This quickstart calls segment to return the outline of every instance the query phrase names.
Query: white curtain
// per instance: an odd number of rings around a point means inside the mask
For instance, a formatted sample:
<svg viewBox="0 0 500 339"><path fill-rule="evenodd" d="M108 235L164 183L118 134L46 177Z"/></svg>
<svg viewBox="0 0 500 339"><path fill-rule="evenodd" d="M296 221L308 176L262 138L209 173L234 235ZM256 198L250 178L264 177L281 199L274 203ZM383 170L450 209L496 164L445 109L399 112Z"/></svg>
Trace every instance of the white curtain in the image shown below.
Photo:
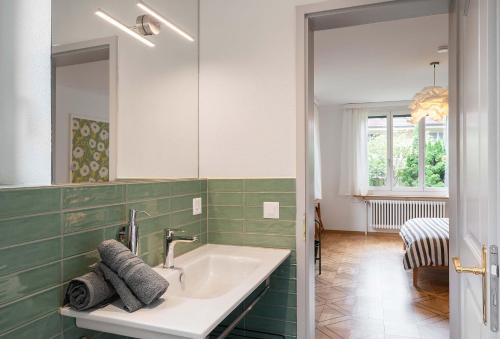
<svg viewBox="0 0 500 339"><path fill-rule="evenodd" d="M350 108L343 111L341 154L341 158L339 190L339 195L367 195L368 189L367 138L367 128L368 112L363 109L354 109Z"/></svg>
<svg viewBox="0 0 500 339"><path fill-rule="evenodd" d="M319 120L319 110L317 105L315 102L314 107L314 130L313 134L314 140L314 197L316 201L322 199L322 191L321 168L321 156L320 143Z"/></svg>

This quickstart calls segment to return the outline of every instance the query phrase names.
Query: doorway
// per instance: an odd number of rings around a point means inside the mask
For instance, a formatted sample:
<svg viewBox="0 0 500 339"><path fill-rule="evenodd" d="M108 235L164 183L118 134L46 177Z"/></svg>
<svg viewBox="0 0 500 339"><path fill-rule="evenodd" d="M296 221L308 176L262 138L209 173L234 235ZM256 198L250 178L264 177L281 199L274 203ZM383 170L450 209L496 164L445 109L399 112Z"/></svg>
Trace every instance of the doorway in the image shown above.
<svg viewBox="0 0 500 339"><path fill-rule="evenodd" d="M53 46L52 51L52 178L53 184L108 182L116 178L116 145L115 132L117 85L117 43L116 38L104 38L89 41Z"/></svg>
<svg viewBox="0 0 500 339"><path fill-rule="evenodd" d="M298 22L306 22L305 30L299 23L297 33L299 46L297 57L298 65L308 65L304 68L299 68L297 105L298 109L297 132L298 136L297 153L298 158L297 179L297 195L306 197L302 204L298 201L298 216L305 215L304 223L306 227L306 241L302 248L298 241L297 246L298 256L303 255L304 259L303 271L299 268L299 280L302 273L306 285L304 293L299 296L298 304L302 303L308 311L298 315L303 318L305 323L304 333L309 337L313 337L314 323L317 319L314 309L315 273L314 256L314 149L313 134L314 126L314 80L314 32L340 28L365 25L437 15L443 15L447 16L450 9L448 1L418 1L384 2L358 1L349 8L344 8L336 1L331 1L326 4L305 6L298 11ZM450 109L449 124L451 130L456 127L456 121L454 115L455 85L454 68L456 64L454 47L453 34L449 40L450 52ZM454 166L455 156L451 153L456 150L451 148L449 157L450 167ZM451 131L448 138L450 144L456 142L455 132ZM454 176L454 170L450 169L450 176ZM392 119L391 112L385 119ZM302 75L307 81L301 81ZM339 248L346 245L339 243ZM449 208L453 214L454 207ZM450 233L454 232L452 224ZM325 210L322 205L323 215ZM455 291L452 286L452 294ZM339 134L338 140L342 139ZM347 243L352 240L346 239Z"/></svg>

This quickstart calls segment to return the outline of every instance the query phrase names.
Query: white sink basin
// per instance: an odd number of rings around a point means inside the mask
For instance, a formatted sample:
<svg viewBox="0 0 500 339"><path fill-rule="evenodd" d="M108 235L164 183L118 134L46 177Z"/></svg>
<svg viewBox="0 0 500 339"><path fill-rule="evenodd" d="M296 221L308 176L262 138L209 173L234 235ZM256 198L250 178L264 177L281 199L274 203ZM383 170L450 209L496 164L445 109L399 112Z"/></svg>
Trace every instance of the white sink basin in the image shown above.
<svg viewBox="0 0 500 339"><path fill-rule="evenodd" d="M154 268L169 281L170 285L167 291L158 302L133 313L123 310L123 304L119 301L105 307L89 311L79 312L66 307L61 308L61 315L75 318L78 327L140 338L162 339L183 338L204 338L277 268L290 254L290 250L250 247L218 245L208 244L175 259L175 266L183 270L166 270L160 267Z"/></svg>
<svg viewBox="0 0 500 339"><path fill-rule="evenodd" d="M182 265L183 272L181 281L181 272L175 272L175 279L172 274L166 273L164 269L160 268L155 268L159 273L165 276L170 283L168 295L192 298L200 298L202 299L219 297L230 291L239 284L258 268L260 261L254 258L237 256L224 256L220 254L208 254Z"/></svg>

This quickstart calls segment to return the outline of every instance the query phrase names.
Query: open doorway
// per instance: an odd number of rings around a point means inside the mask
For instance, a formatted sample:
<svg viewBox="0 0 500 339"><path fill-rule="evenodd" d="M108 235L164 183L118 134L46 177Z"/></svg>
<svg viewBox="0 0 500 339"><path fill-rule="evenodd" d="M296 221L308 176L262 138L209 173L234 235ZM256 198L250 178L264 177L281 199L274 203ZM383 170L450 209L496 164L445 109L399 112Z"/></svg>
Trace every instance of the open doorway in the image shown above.
<svg viewBox="0 0 500 339"><path fill-rule="evenodd" d="M298 63L305 62L305 83L302 89L299 82L298 91L304 91L306 100L298 99L298 194L304 188L307 242L304 249L306 282L314 291L306 288L305 305L316 295L315 310L304 315L317 324L316 336L337 337L360 335L427 337L449 337L449 296L448 263L449 237L442 234L448 232L450 209L448 187L456 172L448 165L456 160L448 146L456 143L456 116L454 118L456 46L448 31L450 1L411 1L379 2L359 1L359 7L338 8L339 4L332 2L303 9L307 24L302 36L298 28L299 46ZM436 86L450 89L450 114L435 120L426 118L412 119L410 105L416 94L427 86L434 86L434 65L436 65ZM322 271L320 277L314 254L315 244L319 238L314 226L316 217L314 211L318 197L321 208L322 225L328 230L321 235ZM427 242L427 252L421 247L429 240L406 237L400 232L410 220L418 221L411 231L423 235L428 224L434 240L432 248ZM322 185L321 197L315 196L318 177L315 134L320 130L321 178L328 178ZM304 169L300 169L301 105L305 107L306 116ZM412 257L410 265L404 255L412 255L412 241L423 258ZM305 54L300 55L300 42L303 37ZM436 333L427 332L429 327L440 327ZM429 159L437 152L436 162ZM301 175L306 179L302 188ZM449 44L452 51L446 53Z"/></svg>
<svg viewBox="0 0 500 339"><path fill-rule="evenodd" d="M111 129L110 121L116 119L116 63L116 38L105 38L95 40L54 46L52 53L52 91L53 95L52 116L52 180L54 184L107 182L115 178L115 146L114 133Z"/></svg>
<svg viewBox="0 0 500 339"><path fill-rule="evenodd" d="M316 308L317 338L361 336L365 335L394 336L417 338L448 338L449 299L448 272L449 223L447 211L448 195L448 116L424 117L418 120L412 117L412 103L424 87L432 86L435 92L446 91L446 107L448 83L448 13L430 15L323 30L314 33L314 85L316 117L315 130L319 135L320 172L321 176L321 195L316 197L321 208L321 219L324 229L321 235L322 267L316 278Z"/></svg>

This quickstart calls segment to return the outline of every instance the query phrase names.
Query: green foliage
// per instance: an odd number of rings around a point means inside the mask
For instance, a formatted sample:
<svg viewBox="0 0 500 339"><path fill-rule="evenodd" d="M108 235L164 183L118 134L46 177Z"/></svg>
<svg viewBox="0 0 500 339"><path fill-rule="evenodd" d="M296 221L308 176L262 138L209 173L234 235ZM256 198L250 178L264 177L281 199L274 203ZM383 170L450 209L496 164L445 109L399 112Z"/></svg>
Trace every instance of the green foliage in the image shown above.
<svg viewBox="0 0 500 339"><path fill-rule="evenodd" d="M396 151L397 149L395 156L397 154L399 159L402 159L403 163L403 166L397 166L395 170L396 170L396 177L399 184L403 186L410 187L414 187L418 186L418 161L419 163L418 156L419 151L418 140L418 128L413 128L413 136L411 144L405 147L403 141L403 146L396 146L402 143L396 138L394 147ZM409 136L404 135L405 139Z"/></svg>
<svg viewBox="0 0 500 339"><path fill-rule="evenodd" d="M402 133L394 136L394 154L393 158L395 174L398 185L408 187L414 187L418 186L419 157L418 134L418 128L414 128L410 137L407 133ZM431 139L426 142L425 157L425 183L426 187L445 187L446 160L446 150L444 141L439 139ZM387 174L387 155L386 134L373 134L369 136L368 149L369 177L369 185L373 187L380 186L384 186Z"/></svg>
<svg viewBox="0 0 500 339"><path fill-rule="evenodd" d="M446 152L445 145L443 140L431 140L426 143L426 151L425 174L425 181L426 187L445 187L446 160Z"/></svg>
<svg viewBox="0 0 500 339"><path fill-rule="evenodd" d="M369 185L373 187L380 186L384 186L387 174L387 144L386 146L387 139L386 134L374 134L369 136L368 149L369 177Z"/></svg>

